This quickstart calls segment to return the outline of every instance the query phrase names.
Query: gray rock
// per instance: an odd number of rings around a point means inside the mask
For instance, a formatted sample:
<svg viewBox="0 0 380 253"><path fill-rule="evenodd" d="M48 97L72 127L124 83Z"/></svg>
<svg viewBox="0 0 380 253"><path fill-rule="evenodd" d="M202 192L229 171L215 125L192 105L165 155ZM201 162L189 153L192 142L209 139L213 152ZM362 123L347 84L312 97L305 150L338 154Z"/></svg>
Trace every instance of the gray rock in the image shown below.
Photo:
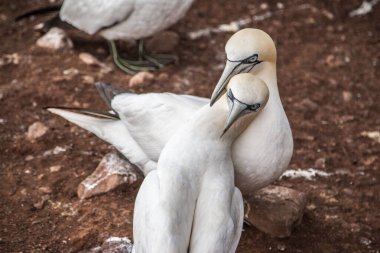
<svg viewBox="0 0 380 253"><path fill-rule="evenodd" d="M83 181L82 181L78 187L77 193L79 198L82 199L89 198L89 197L110 191L123 184L131 184L138 180L138 175L136 171L132 165L125 160L120 158L116 153L112 152L105 155L93 173Z"/></svg>
<svg viewBox="0 0 380 253"><path fill-rule="evenodd" d="M59 50L65 48L72 48L73 44L71 40L67 37L66 33L61 29L54 27L53 27L43 36L37 40L36 44L40 47L45 48L52 50Z"/></svg>
<svg viewBox="0 0 380 253"><path fill-rule="evenodd" d="M289 188L278 186L268 186L258 191L253 195L247 199L248 206L246 214L246 219L258 229L266 233L279 238L289 237L294 227L301 223L307 200L306 194Z"/></svg>

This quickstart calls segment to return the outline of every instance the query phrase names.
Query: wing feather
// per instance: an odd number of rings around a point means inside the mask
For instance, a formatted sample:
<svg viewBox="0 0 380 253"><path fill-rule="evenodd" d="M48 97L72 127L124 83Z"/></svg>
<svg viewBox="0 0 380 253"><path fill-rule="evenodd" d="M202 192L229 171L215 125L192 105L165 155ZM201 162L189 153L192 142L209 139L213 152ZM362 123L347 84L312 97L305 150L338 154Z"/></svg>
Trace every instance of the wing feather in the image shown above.
<svg viewBox="0 0 380 253"><path fill-rule="evenodd" d="M185 96L168 93L151 93L138 95L128 94L117 95L112 101L112 107L118 114L127 127L129 131L142 148L152 160L157 161L162 149L171 136L198 110L204 105L207 104L208 100L189 96Z"/></svg>
<svg viewBox="0 0 380 253"><path fill-rule="evenodd" d="M67 22L79 29L82 30L91 35L102 29L107 28L127 19L134 9L135 0L114 0L110 1L100 0L64 0L60 13L60 17L62 20Z"/></svg>

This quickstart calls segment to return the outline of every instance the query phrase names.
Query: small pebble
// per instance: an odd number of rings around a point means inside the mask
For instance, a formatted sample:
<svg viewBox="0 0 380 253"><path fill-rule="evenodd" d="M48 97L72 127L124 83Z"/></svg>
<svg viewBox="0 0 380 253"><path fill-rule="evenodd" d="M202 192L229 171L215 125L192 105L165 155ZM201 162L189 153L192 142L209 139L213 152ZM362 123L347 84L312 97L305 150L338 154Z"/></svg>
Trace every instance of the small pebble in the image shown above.
<svg viewBox="0 0 380 253"><path fill-rule="evenodd" d="M83 52L79 54L79 59L83 62L88 65L92 65L99 66L100 64L99 60L94 56L88 53L83 53Z"/></svg>
<svg viewBox="0 0 380 253"><path fill-rule="evenodd" d="M278 244L277 246L277 250L280 252L282 252L286 251L286 245L281 243L282 244Z"/></svg>
<svg viewBox="0 0 380 253"><path fill-rule="evenodd" d="M152 73L146 72L140 72L132 76L132 77L129 82L129 86L132 88L134 88L142 85L143 84L150 84L152 83L154 79L154 75Z"/></svg>
<svg viewBox="0 0 380 253"><path fill-rule="evenodd" d="M67 69L63 71L63 75L70 79L77 75L78 73L79 75L79 70L74 68L71 68Z"/></svg>
<svg viewBox="0 0 380 253"><path fill-rule="evenodd" d="M369 239L365 237L361 237L360 239L360 243L366 246L368 246L372 244L372 240Z"/></svg>
<svg viewBox="0 0 380 253"><path fill-rule="evenodd" d="M276 2L278 3L276 5L278 9L284 9L284 4L280 2Z"/></svg>
<svg viewBox="0 0 380 253"><path fill-rule="evenodd" d="M343 90L342 95L344 102L350 102L352 99L352 93L349 91L344 91Z"/></svg>
<svg viewBox="0 0 380 253"><path fill-rule="evenodd" d="M267 10L269 7L270 6L266 3L262 3L261 5L260 3L260 9L263 10Z"/></svg>
<svg viewBox="0 0 380 253"><path fill-rule="evenodd" d="M30 155L28 155L25 157L25 161L30 161L34 159L34 156Z"/></svg>
<svg viewBox="0 0 380 253"><path fill-rule="evenodd" d="M87 75L83 76L82 75L82 79L84 83L89 84L94 84L95 82L95 78L91 76Z"/></svg>
<svg viewBox="0 0 380 253"><path fill-rule="evenodd" d="M306 208L311 211L315 210L316 209L316 205L312 203L308 205L307 204Z"/></svg>
<svg viewBox="0 0 380 253"><path fill-rule="evenodd" d="M49 168L50 172L57 172L61 170L61 165L54 165L56 166L52 166Z"/></svg>
<svg viewBox="0 0 380 253"><path fill-rule="evenodd" d="M0 15L0 21L2 22L6 22L8 20L8 16L2 13Z"/></svg>
<svg viewBox="0 0 380 253"><path fill-rule="evenodd" d="M25 195L23 196L27 195L27 191L26 188L24 188L20 190L21 195Z"/></svg>
<svg viewBox="0 0 380 253"><path fill-rule="evenodd" d="M357 223L353 223L351 224L350 225L350 231L353 232L360 232L361 228L360 230L360 225Z"/></svg>
<svg viewBox="0 0 380 253"><path fill-rule="evenodd" d="M326 159L324 158L319 158L315 161L314 165L315 167L321 169L322 167L322 169L326 167Z"/></svg>
<svg viewBox="0 0 380 253"><path fill-rule="evenodd" d="M35 122L31 125L28 127L28 131L26 137L29 141L33 142L37 139L43 136L48 131L48 127L46 126L41 122L37 122L39 121Z"/></svg>
<svg viewBox="0 0 380 253"><path fill-rule="evenodd" d="M343 189L343 193L345 193L347 195L352 196L353 194L353 190L349 188L345 188Z"/></svg>
<svg viewBox="0 0 380 253"><path fill-rule="evenodd" d="M380 132L378 131L363 131L362 133L361 131L361 136L367 137L372 139L377 142L380 143Z"/></svg>
<svg viewBox="0 0 380 253"><path fill-rule="evenodd" d="M39 189L38 190L43 193L48 194L52 193L52 189L51 188L47 186L42 186L44 187L39 187Z"/></svg>
<svg viewBox="0 0 380 253"><path fill-rule="evenodd" d="M33 207L37 209L38 210L42 209L44 206L44 205L49 198L50 198L49 195L45 195L43 196L42 196L41 200L33 204Z"/></svg>
<svg viewBox="0 0 380 253"><path fill-rule="evenodd" d="M17 65L19 64L21 60L21 56L17 53L13 53L11 54L7 54L3 55L0 59L0 67L5 65L12 64Z"/></svg>

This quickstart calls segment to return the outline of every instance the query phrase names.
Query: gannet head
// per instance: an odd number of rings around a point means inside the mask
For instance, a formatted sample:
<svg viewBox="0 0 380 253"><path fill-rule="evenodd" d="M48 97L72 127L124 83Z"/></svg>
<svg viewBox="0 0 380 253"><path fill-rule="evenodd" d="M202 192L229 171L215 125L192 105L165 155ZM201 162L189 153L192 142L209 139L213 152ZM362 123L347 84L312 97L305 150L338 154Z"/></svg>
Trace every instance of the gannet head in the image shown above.
<svg viewBox="0 0 380 253"><path fill-rule="evenodd" d="M265 82L256 76L249 73L243 73L235 75L231 78L228 84L227 89L227 98L229 111L229 115L226 122L223 132L222 137L238 118L251 116L255 116L259 111L263 109L267 102L269 97L269 90Z"/></svg>
<svg viewBox="0 0 380 253"><path fill-rule="evenodd" d="M235 33L226 43L225 50L227 57L225 68L215 88L211 97L210 106L211 106L221 97L230 78L237 74L250 72L251 73L256 74L257 70L256 66L263 62L269 62L276 63L276 48L274 43L270 36L262 30L250 28L246 28Z"/></svg>

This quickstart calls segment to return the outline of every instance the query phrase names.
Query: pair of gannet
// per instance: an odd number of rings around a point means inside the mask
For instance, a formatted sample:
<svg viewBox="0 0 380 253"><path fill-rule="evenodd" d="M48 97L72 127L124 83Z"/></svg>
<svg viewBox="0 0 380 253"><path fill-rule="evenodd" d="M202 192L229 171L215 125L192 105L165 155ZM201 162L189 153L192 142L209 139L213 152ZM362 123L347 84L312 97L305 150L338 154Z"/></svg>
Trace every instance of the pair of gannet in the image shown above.
<svg viewBox="0 0 380 253"><path fill-rule="evenodd" d="M237 138L232 147L232 160L234 165L236 185L242 192L246 196L276 180L288 166L293 152L293 141L290 126L281 102L277 85L276 70L276 49L274 43L268 34L260 30L247 28L237 32L229 40L226 45L227 60L225 68L210 100L205 98L167 93L159 93L137 94L113 92L112 87L100 84L98 88L117 114L104 118L97 118L91 115L82 115L78 113L58 108L51 108L50 111L86 129L117 148L122 154L141 169L146 175L157 167L156 163L164 146L175 132L206 104L213 103L225 92L225 88L230 78L237 74L248 72L254 74L265 82L270 92L270 96L267 105L242 135Z"/></svg>
<svg viewBox="0 0 380 253"><path fill-rule="evenodd" d="M227 87L227 93L211 107L207 103L199 110L172 136L163 149L159 158L156 170L148 174L141 186L135 204L133 226L134 242L133 253L152 253L156 252L175 253L232 253L236 250L242 230L244 213L243 201L241 193L234 185L234 171L231 154L231 146L234 140L245 130L255 117L264 107L268 100L269 90L263 81L248 72L232 77Z"/></svg>
<svg viewBox="0 0 380 253"><path fill-rule="evenodd" d="M92 35L97 33L109 41L112 55L116 65L127 73L133 73L137 71L153 69L156 67L161 67L163 63L169 62L173 58L161 55L149 55L144 52L142 41L140 41L139 51L141 60L137 61L129 61L121 58L118 53L115 45L114 40L140 40L151 36L171 26L183 17L192 4L193 0L64 0L62 6L58 6L59 14L60 19L80 30ZM39 10L34 10L17 17L21 19L35 14L39 14ZM53 8L43 8L47 12L51 12ZM55 17L51 22L54 26Z"/></svg>

